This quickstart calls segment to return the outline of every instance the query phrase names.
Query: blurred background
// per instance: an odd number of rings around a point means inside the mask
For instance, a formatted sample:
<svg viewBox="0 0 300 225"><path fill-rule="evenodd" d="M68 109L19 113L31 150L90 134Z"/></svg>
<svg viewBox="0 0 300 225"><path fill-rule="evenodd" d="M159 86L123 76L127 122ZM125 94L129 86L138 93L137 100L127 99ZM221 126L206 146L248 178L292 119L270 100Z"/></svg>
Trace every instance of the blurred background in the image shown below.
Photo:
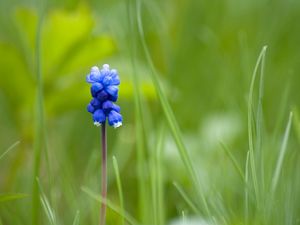
<svg viewBox="0 0 300 225"><path fill-rule="evenodd" d="M33 205L32 193L37 175L43 191L56 215L57 224L71 224L78 210L80 215L80 224L98 224L100 204L83 191L82 186L100 194L100 130L94 126L86 107L91 97L85 78L93 65L101 66L105 63L118 70L121 80L119 100L124 120L121 129L108 128L108 164L109 175L108 198L118 206L119 202L116 178L112 164L112 155L118 160L126 211L142 224L212 224L196 194L190 177L179 154L151 77L151 66L146 58L138 28L136 8L140 7L144 36L165 95L168 99L180 129L186 148L201 182L204 195L218 224L244 224L244 185L230 158L220 143L224 143L244 172L248 148L247 102L252 74L259 54L263 46L267 45L261 127L263 140L259 148L264 150L264 166L259 167L261 194L268 193L268 186L276 163L290 111L294 111L294 118L282 167L282 175L279 182L277 203L282 204L274 218L268 221L259 213L254 200L250 196L248 224L291 224L299 224L300 199L299 154L300 126L297 115L300 98L298 85L300 81L300 2L296 0L210 0L163 0L141 1L127 0L52 0L47 1L19 0L0 0L0 197L0 225L34 224L32 208L36 207L37 224L50 224L41 205ZM122 217L109 208L106 224L121 224ZM194 210L172 183L178 183L199 210ZM153 196L153 183L157 185L161 197L157 207ZM142 116L137 119L136 95L138 94ZM155 171L159 174L157 182L152 182Z"/></svg>

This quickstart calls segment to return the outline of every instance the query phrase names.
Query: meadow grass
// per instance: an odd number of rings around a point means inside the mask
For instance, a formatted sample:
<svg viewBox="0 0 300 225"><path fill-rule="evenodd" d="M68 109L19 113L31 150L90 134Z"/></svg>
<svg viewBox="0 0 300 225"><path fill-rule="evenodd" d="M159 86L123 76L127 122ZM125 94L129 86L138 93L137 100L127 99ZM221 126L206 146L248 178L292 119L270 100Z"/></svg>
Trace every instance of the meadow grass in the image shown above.
<svg viewBox="0 0 300 225"><path fill-rule="evenodd" d="M119 197L121 212L122 216L124 213L124 203L123 192L122 187L120 174L118 165L117 160L115 156L113 156L113 163L116 179L118 190ZM124 217L122 217L122 219L121 224L123 225L125 224Z"/></svg>
<svg viewBox="0 0 300 225"><path fill-rule="evenodd" d="M35 118L36 118L35 136L34 141L35 139L34 148L34 166L32 180L33 181L32 186L32 224L39 224L39 212L40 210L38 184L36 180L39 177L40 173L41 157L42 151L45 147L45 141L46 135L45 137L44 112L44 104L43 81L41 65L41 32L43 20L43 12L41 8L39 11L39 17L38 24L36 32L35 51L36 80L36 114Z"/></svg>
<svg viewBox="0 0 300 225"><path fill-rule="evenodd" d="M136 22L133 17L134 11L132 14L132 5L130 0L125 3L126 7L127 20L129 32L132 33L132 38L128 40L129 48L132 70L132 76L134 91L135 115L136 131L135 135L136 139L137 167L138 184L139 202L138 206L140 219L147 224L149 222L150 218L149 219L151 209L148 203L150 200L150 196L146 193L150 193L150 191L147 187L146 172L147 174L147 164L145 160L146 155L145 142L145 130L143 116L142 99L139 79L137 75L136 60L136 30L135 26Z"/></svg>
<svg viewBox="0 0 300 225"><path fill-rule="evenodd" d="M294 150L299 144L300 124L296 106L287 119L285 100L289 94L283 96L282 105L278 105L278 110L282 110L282 119L274 119L274 131L270 132L266 126L264 107L266 101L264 97L268 67L267 46L263 47L256 60L250 82L246 114L247 135L241 137L242 146L249 145L244 150L238 152L223 140L213 140L217 145L217 153L208 153L199 137L194 137L198 145L197 150L203 161L198 161L185 130L180 129L180 120L176 116L176 107L172 107L172 99L159 70L147 39L145 15L154 16L152 3L140 0L128 0L122 2L121 7L126 19L125 28L130 35L126 38L130 67L129 71L133 85L133 112L131 130L129 125L124 124L124 132L108 131L112 138L108 138L110 155L113 155L109 169L108 199L102 199L99 192L100 176L99 170L100 166L99 144L90 143L92 138L98 138L90 131L86 137L84 133L89 129L79 123L88 114L73 115L77 120L64 120L61 129L65 128L67 132L59 140L67 141L60 148L48 147L48 127L45 109L45 82L43 78L41 48L44 12L43 7L39 8L35 47L36 80L35 130L31 169L25 168L31 173L31 185L20 177L16 185L24 185L24 193L0 193L0 224L30 224L34 225L47 224L53 225L68 224L98 224L99 205L104 202L108 208L107 224L157 225L172 224L172 219L176 218L177 224L190 224L191 219L195 218L198 224L232 225L237 224L253 225L264 224L283 224L290 225L299 224L299 195L300 180L296 174L299 168L299 154ZM141 57L145 60L144 64L157 98L154 106L149 104L141 87L144 81L141 77ZM18 141L0 154L0 162L5 161L13 151L22 142ZM125 148L128 140L115 144L123 138L125 132L130 132L127 138L133 136L133 142ZM209 156L215 158L215 165L199 167L205 160L209 162ZM124 164L122 150L134 149ZM79 145L80 151L70 155L70 150L76 149L75 145ZM173 155L178 154L178 159L174 159L171 155L167 155L171 148ZM180 175L174 168L172 164L178 164ZM168 157L175 161L168 164ZM296 132L296 139L293 133L293 127ZM32 212L28 214L29 204Z"/></svg>
<svg viewBox="0 0 300 225"><path fill-rule="evenodd" d="M6 150L2 153L1 152L0 159L0 160L7 154L17 146L20 142L21 141L18 141L13 144Z"/></svg>
<svg viewBox="0 0 300 225"><path fill-rule="evenodd" d="M197 175L194 169L183 140L180 130L173 112L167 99L166 95L165 95L160 83L157 72L154 65L148 48L145 40L142 21L141 14L141 1L137 1L136 12L136 17L139 34L142 46L148 63L151 70L151 76L153 84L156 90L156 92L159 98L160 102L162 108L168 124L172 135L174 139L178 149L181 157L188 172L195 186L195 190L199 195L203 202L204 207L207 214L210 215L210 211L208 205L204 196L201 190L202 189Z"/></svg>

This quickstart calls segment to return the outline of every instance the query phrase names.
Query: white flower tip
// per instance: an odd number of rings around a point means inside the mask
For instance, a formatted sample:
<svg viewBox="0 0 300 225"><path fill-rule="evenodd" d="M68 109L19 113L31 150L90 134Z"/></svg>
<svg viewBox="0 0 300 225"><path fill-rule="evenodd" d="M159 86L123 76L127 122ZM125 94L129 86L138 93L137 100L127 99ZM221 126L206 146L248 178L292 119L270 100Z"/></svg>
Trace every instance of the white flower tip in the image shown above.
<svg viewBox="0 0 300 225"><path fill-rule="evenodd" d="M109 64L104 64L103 67L103 69L109 69Z"/></svg>
<svg viewBox="0 0 300 225"><path fill-rule="evenodd" d="M116 122L118 123L114 123L113 126L114 128L118 128L118 127L122 126L122 122Z"/></svg>
<svg viewBox="0 0 300 225"><path fill-rule="evenodd" d="M111 73L113 74L117 74L118 73L116 69L111 69Z"/></svg>
<svg viewBox="0 0 300 225"><path fill-rule="evenodd" d="M93 124L98 127L102 124L96 121L94 122L95 123Z"/></svg>
<svg viewBox="0 0 300 225"><path fill-rule="evenodd" d="M91 68L91 72L99 72L99 68L96 66L94 66Z"/></svg>

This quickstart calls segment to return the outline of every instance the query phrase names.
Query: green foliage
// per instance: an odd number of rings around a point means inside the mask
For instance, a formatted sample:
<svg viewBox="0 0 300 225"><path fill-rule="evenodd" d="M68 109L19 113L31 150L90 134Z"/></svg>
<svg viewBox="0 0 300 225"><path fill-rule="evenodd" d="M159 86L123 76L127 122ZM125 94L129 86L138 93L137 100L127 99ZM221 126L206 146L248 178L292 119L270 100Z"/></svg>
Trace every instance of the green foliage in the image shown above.
<svg viewBox="0 0 300 225"><path fill-rule="evenodd" d="M3 202L15 200L21 199L29 196L27 194L17 193L11 193L9 194L0 194L0 200L1 204Z"/></svg>
<svg viewBox="0 0 300 225"><path fill-rule="evenodd" d="M299 111L299 77L300 3L295 0L283 1L236 0L218 1L179 0L151 1L142 0L86 1L36 1L0 1L0 223L17 225L68 224L98 224L100 202L106 202L108 206L107 224L139 224L172 225L181 222L188 225L192 220L198 224L232 225L237 224L254 225L259 224L290 225L298 223L300 190L299 163L300 126ZM121 78L120 103L124 117L124 126L118 130L108 129L108 158L115 156L108 166L108 199L100 199L100 155L99 130L93 127L91 119L85 108L89 100L89 90L84 79L91 66L107 63L119 70Z"/></svg>

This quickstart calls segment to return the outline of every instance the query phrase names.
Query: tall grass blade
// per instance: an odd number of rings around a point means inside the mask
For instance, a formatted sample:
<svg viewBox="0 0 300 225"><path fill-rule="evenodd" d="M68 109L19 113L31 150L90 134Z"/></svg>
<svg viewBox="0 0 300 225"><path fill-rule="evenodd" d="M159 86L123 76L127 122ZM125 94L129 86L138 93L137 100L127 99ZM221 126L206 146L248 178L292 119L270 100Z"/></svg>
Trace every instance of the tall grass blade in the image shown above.
<svg viewBox="0 0 300 225"><path fill-rule="evenodd" d="M294 127L293 125L297 138L298 142L300 143L300 116L298 111L295 107L293 110L294 117L293 115L294 119Z"/></svg>
<svg viewBox="0 0 300 225"><path fill-rule="evenodd" d="M160 131L158 139L158 142L155 153L155 171L157 194L156 192L157 201L157 205L156 209L157 213L158 225L162 225L165 224L165 217L164 219L165 211L164 203L163 174L162 162L163 158L162 154L163 152L163 147L165 135L165 125L163 124Z"/></svg>
<svg viewBox="0 0 300 225"><path fill-rule="evenodd" d="M264 170L264 154L262 146L263 134L263 112L262 107L264 91L264 81L265 61L265 54L266 56L265 52L262 56L260 67L260 78L259 82L258 99L257 107L256 122L256 151L258 154L260 161L260 175L261 179L260 179L262 186L262 191L264 191L265 187L264 189L265 184L264 183L265 179ZM267 46L264 46L265 50L266 51Z"/></svg>
<svg viewBox="0 0 300 225"><path fill-rule="evenodd" d="M258 203L260 202L259 197L259 191L257 173L257 165L255 161L255 156L254 152L255 146L255 133L254 124L257 125L257 123L255 123L254 108L253 98L255 82L259 65L261 65L262 66L266 52L267 46L264 46L261 51L256 63L252 77L249 94L248 101L248 130L249 152L249 156L251 173L254 190L256 199L257 204ZM262 98L262 79L259 94L260 98ZM263 69L262 68L262 72L261 77L263 73ZM257 133L257 126L256 128L256 135ZM260 128L260 123L259 126Z"/></svg>
<svg viewBox="0 0 300 225"><path fill-rule="evenodd" d="M80 219L80 213L81 212L77 211L73 222L73 225L79 225Z"/></svg>
<svg viewBox="0 0 300 225"><path fill-rule="evenodd" d="M231 161L236 170L240 176L240 177L244 183L245 181L245 176L243 172L235 158L232 154L230 150L229 150L226 145L221 142L221 144L220 142L222 148L225 152L228 157Z"/></svg>
<svg viewBox="0 0 300 225"><path fill-rule="evenodd" d="M182 197L188 205L193 211L195 213L198 215L201 215L200 211L198 210L196 206L192 201L187 195L184 190L183 190L181 186L175 182L173 182L173 184Z"/></svg>
<svg viewBox="0 0 300 225"><path fill-rule="evenodd" d="M28 197L28 194L20 193L7 193L5 194L0 194L0 203L3 202L11 201L20 199Z"/></svg>
<svg viewBox="0 0 300 225"><path fill-rule="evenodd" d="M184 224L186 224L186 217L185 212L186 211L182 210L181 214L182 218L181 216L182 220L182 224L186 225Z"/></svg>
<svg viewBox="0 0 300 225"><path fill-rule="evenodd" d="M113 165L115 173L117 184L118 191L120 203L120 209L123 211L121 211L124 215L124 201L122 187L120 175L119 170L118 164L117 160L115 156L113 156ZM123 216L122 219L121 224L124 225L125 225L125 221Z"/></svg>
<svg viewBox="0 0 300 225"><path fill-rule="evenodd" d="M163 186L162 163L162 151L165 134L165 127L163 123L159 131L157 145L155 148L155 151L151 151L150 160L150 165L151 165L150 169L151 173L151 181L153 209L154 224L159 225L163 225L164 223L164 213Z"/></svg>
<svg viewBox="0 0 300 225"><path fill-rule="evenodd" d="M244 186L245 192L245 225L247 225L249 220L249 152L248 150L246 158L245 171L245 188Z"/></svg>
<svg viewBox="0 0 300 225"><path fill-rule="evenodd" d="M17 141L13 144L6 150L0 155L0 160L7 154L17 146L20 142L21 141Z"/></svg>
<svg viewBox="0 0 300 225"><path fill-rule="evenodd" d="M182 160L191 178L197 192L202 201L206 214L210 216L210 211L206 200L201 187L199 179L194 169L186 148L183 141L181 133L173 112L165 94L164 93L160 83L158 75L154 65L148 48L145 39L141 14L141 1L137 0L136 15L138 26L138 31L143 49L148 63L150 67L151 71L151 78L153 83L160 102L165 116L174 139L180 154Z"/></svg>
<svg viewBox="0 0 300 225"><path fill-rule="evenodd" d="M144 133L142 103L142 99L139 79L137 75L136 62L136 30L134 27L134 20L132 17L131 7L130 0L126 0L126 8L129 31L130 35L131 34L129 42L129 49L131 62L133 70L132 72L132 76L134 92L134 101L135 111L136 139L137 161L137 167L139 199L139 208L138 206L139 211L139 215L143 222L149 223L149 219L148 217L150 209L147 201L148 197L147 192L148 194L146 183L146 177L145 175L147 172L145 156L145 152L144 143L145 145Z"/></svg>
<svg viewBox="0 0 300 225"><path fill-rule="evenodd" d="M283 139L279 153L279 154L275 168L274 174L273 175L271 189L273 195L275 193L278 182L282 168L283 161L285 156L288 142L289 136L290 131L292 122L293 114L294 113L290 112L289 118L285 131L283 138Z"/></svg>
<svg viewBox="0 0 300 225"><path fill-rule="evenodd" d="M38 185L36 181L36 177L39 177L40 168L41 160L41 156L42 148L45 147L45 136L44 121L43 90L43 84L41 58L41 33L44 16L44 6L45 2L43 0L39 2L38 10L39 10L38 22L36 31L35 48L36 83L36 119L34 145L34 164L32 182L32 188L33 186L32 193L32 225L39 225L39 207L40 209L39 198Z"/></svg>
<svg viewBox="0 0 300 225"><path fill-rule="evenodd" d="M56 217L54 211L50 205L50 204L44 192L40 183L39 179L37 177L36 181L38 185L40 194L40 200L46 215L49 221L50 225L55 225L57 224Z"/></svg>
<svg viewBox="0 0 300 225"><path fill-rule="evenodd" d="M89 195L92 198L100 203L104 202L108 207L121 216L130 224L135 225L139 225L139 224L128 212L124 211L119 207L117 206L107 199L101 199L103 198L99 195L98 195L89 189L90 188L85 187L81 187L82 191Z"/></svg>
<svg viewBox="0 0 300 225"><path fill-rule="evenodd" d="M151 167L150 166L151 171L151 186L152 190L151 191L152 195L152 199L153 215L153 220L154 224L159 224L158 219L158 215L157 204L158 206L157 199L157 176L154 166L155 168L155 163L152 158Z"/></svg>

